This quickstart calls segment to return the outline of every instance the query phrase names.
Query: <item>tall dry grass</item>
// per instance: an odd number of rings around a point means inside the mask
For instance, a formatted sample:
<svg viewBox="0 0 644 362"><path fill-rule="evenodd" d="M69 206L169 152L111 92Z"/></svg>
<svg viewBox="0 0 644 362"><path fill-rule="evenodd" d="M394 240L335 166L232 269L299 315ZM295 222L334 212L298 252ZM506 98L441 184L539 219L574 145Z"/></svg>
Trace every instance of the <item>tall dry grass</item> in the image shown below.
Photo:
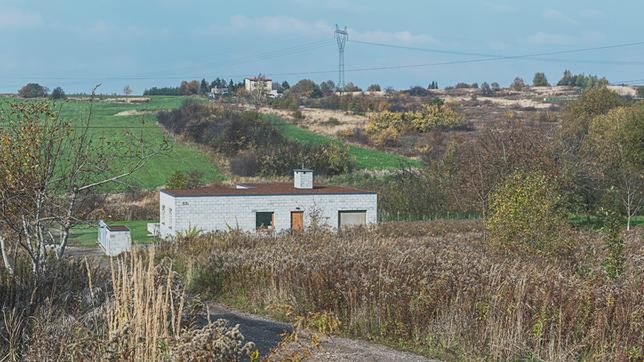
<svg viewBox="0 0 644 362"><path fill-rule="evenodd" d="M317 231L306 234L261 238L245 234L213 234L196 240L179 242L162 252L176 256L175 262L181 269L192 273L194 287L250 308L259 308L275 304L290 304L301 315L314 311L329 311L338 316L346 334L384 342L449 360L475 359L612 360L641 360L644 356L642 349L644 318L643 277L644 264L641 229L627 238L627 272L616 282L605 277L601 265L605 253L599 236L594 234L576 234L577 246L574 253L559 257L536 256L524 251L492 249L483 240L480 225L475 222L423 223L387 224L373 230L335 234Z"/></svg>
<svg viewBox="0 0 644 362"><path fill-rule="evenodd" d="M224 320L211 321L203 303L197 298L186 293L180 276L172 270L170 260L162 260L156 264L153 247L149 252L135 252L113 260L110 268L94 266L88 261L52 260L42 278L38 281L28 274L15 278L2 280L0 291L6 297L0 320L0 352L4 360L114 360L137 361L192 360L234 361L255 355L254 343L245 341L237 326L231 326ZM29 296L29 303L22 303Z"/></svg>

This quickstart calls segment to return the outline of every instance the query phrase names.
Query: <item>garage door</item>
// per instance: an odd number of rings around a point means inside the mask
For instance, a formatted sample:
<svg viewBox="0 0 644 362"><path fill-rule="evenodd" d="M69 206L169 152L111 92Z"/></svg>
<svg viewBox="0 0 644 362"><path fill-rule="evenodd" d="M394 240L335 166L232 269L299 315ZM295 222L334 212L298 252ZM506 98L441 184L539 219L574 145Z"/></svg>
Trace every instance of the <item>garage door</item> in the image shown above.
<svg viewBox="0 0 644 362"><path fill-rule="evenodd" d="M362 211L358 210L359 211L339 211L339 228L345 227L352 226L366 225L366 211Z"/></svg>

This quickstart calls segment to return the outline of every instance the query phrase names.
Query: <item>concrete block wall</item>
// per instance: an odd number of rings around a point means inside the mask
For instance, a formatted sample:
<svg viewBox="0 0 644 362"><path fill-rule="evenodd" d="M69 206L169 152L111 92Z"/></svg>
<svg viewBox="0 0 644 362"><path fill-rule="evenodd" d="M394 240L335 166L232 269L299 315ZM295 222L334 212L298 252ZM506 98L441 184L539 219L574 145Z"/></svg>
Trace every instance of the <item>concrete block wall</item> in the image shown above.
<svg viewBox="0 0 644 362"><path fill-rule="evenodd" d="M205 232L218 230L223 231L238 228L245 231L256 231L256 212L274 212L274 230L279 231L289 230L291 226L291 211L304 211L304 224L306 228L312 223L312 216L317 215L319 223L334 228L338 227L338 211L366 211L366 220L368 224L377 223L377 195L372 193L362 194L321 194L299 195L241 195L197 197L174 197L162 192L160 198L160 233L162 237L174 236L178 232L185 231L192 227L199 229Z"/></svg>

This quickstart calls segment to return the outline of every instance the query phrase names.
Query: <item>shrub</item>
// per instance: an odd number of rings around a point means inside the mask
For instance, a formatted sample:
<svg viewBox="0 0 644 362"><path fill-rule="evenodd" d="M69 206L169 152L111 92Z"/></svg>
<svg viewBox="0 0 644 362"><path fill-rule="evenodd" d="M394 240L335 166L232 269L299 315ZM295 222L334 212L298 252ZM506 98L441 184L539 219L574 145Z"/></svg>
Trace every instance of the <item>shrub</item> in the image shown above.
<svg viewBox="0 0 644 362"><path fill-rule="evenodd" d="M180 171L176 171L170 176L166 182L166 187L170 189L192 189L197 188L201 186L201 178L203 177L203 173L199 170L191 170L190 172Z"/></svg>
<svg viewBox="0 0 644 362"><path fill-rule="evenodd" d="M57 88L54 88L50 96L53 100L65 99L66 97L64 90L60 87L55 87Z"/></svg>
<svg viewBox="0 0 644 362"><path fill-rule="evenodd" d="M488 215L485 225L489 233L491 242L500 246L510 246L529 247L545 253L564 251L567 242L565 232L567 227L565 217L560 207L561 200L556 182L537 171L528 173L521 171L516 171L509 176L495 189L490 197Z"/></svg>
<svg viewBox="0 0 644 362"><path fill-rule="evenodd" d="M19 96L25 98L39 98L46 97L48 92L47 88L37 83L28 83L19 90L18 93Z"/></svg>
<svg viewBox="0 0 644 362"><path fill-rule="evenodd" d="M232 173L239 176L256 176L260 170L258 160L256 154L252 150L242 152L231 158L230 163L230 168Z"/></svg>

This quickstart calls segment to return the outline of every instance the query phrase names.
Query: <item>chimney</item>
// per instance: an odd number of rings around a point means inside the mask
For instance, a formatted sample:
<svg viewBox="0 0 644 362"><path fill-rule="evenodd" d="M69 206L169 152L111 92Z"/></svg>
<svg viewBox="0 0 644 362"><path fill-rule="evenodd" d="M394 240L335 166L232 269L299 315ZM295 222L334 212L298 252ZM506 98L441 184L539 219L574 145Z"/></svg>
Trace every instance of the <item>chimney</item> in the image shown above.
<svg viewBox="0 0 644 362"><path fill-rule="evenodd" d="M302 168L300 169L294 169L294 187L297 189L313 189L313 170L309 169Z"/></svg>

